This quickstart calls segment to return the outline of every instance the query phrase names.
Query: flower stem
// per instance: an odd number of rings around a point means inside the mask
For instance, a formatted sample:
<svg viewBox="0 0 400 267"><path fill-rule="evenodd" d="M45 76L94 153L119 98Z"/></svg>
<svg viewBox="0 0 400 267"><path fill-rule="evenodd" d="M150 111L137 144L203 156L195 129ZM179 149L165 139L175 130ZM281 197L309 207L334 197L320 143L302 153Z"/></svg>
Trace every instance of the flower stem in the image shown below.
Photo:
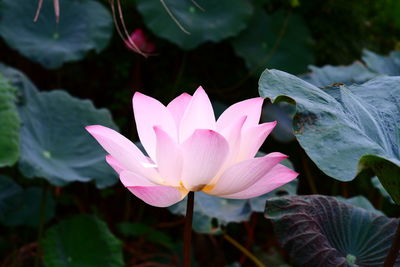
<svg viewBox="0 0 400 267"><path fill-rule="evenodd" d="M38 238L37 236L38 248L37 255L35 261L35 267L41 266L40 265L41 257L41 253L42 253L40 244L42 238L45 221L46 213L47 193L48 189L48 185L44 182L43 181L42 192L42 193L40 205L40 213L38 231Z"/></svg>
<svg viewBox="0 0 400 267"><path fill-rule="evenodd" d="M400 247L400 224L399 222L397 229L394 239L388 254L385 259L383 267L390 267L394 266L395 263L399 253Z"/></svg>
<svg viewBox="0 0 400 267"><path fill-rule="evenodd" d="M250 259L254 262L255 266L260 267L265 267L265 265L253 254L247 249L238 242L228 235L224 233L223 237L230 243L238 249Z"/></svg>
<svg viewBox="0 0 400 267"><path fill-rule="evenodd" d="M193 216L194 200L194 192L190 191L188 195L188 196L185 221L184 232L184 257L183 266L186 267L190 267L191 246L192 223Z"/></svg>

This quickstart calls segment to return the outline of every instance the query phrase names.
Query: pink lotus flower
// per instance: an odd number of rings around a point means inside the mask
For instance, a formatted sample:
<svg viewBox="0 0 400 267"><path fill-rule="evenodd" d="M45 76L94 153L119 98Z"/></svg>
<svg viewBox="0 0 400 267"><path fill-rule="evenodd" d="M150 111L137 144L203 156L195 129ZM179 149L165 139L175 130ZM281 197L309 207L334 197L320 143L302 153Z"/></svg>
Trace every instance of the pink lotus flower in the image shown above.
<svg viewBox="0 0 400 267"><path fill-rule="evenodd" d="M202 191L211 195L234 199L245 199L259 196L289 182L297 177L298 173L278 163L288 157L280 153L276 152L262 157L254 158L258 150L275 126L277 122L259 123L263 101L260 97L242 101L231 106L216 120L209 98L203 89L199 87L192 97L185 93L179 96L169 103L166 107L158 101L140 93L135 93L133 100L134 115L140 140L149 156L145 156L133 143L115 131L99 125L85 127L110 155L106 156L106 161L119 174L121 182L136 196L152 206L165 207L180 201L191 191Z"/></svg>
<svg viewBox="0 0 400 267"><path fill-rule="evenodd" d="M156 48L154 43L150 42L147 37L144 33L142 29L135 29L135 30L130 36L128 40L125 40L125 45L130 49L137 53L146 55L147 56L151 54L155 51Z"/></svg>

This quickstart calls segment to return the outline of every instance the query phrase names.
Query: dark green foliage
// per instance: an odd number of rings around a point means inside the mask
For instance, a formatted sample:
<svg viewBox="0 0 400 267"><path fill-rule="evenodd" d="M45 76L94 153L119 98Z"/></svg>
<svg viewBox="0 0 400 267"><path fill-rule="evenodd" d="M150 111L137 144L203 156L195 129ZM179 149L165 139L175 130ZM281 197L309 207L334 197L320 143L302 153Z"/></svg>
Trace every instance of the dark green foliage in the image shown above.
<svg viewBox="0 0 400 267"><path fill-rule="evenodd" d="M55 202L50 192L46 192L46 197L43 193L44 188L31 187L23 189L10 178L5 176L0 176L0 223L6 226L25 226L36 227L39 225L40 217L40 212L42 201L44 201L45 209L45 217L44 221L46 222L53 218L55 213Z"/></svg>
<svg viewBox="0 0 400 267"><path fill-rule="evenodd" d="M44 238L41 243L44 253L44 265L47 267L56 267L61 266L76 267L80 266L95 267L99 266L110 267L124 266L122 251L122 244L109 230L106 223L94 216L84 215L80 215L63 221L47 230Z"/></svg>
<svg viewBox="0 0 400 267"><path fill-rule="evenodd" d="M21 100L18 110L23 124L21 128L21 157L19 163L19 168L24 175L31 178L38 177L47 179L53 185L62 186L74 181L88 182L94 180L99 188L110 186L116 182L114 171L106 164L104 158L106 154L89 135L85 130L85 126L96 124L101 124L116 129L108 110L102 109L96 109L90 100L81 100L73 97L64 91L56 90L49 92L39 92L26 76L17 70L1 66L0 71L20 90Z"/></svg>
<svg viewBox="0 0 400 267"><path fill-rule="evenodd" d="M5 77L0 73L0 133L1 131L0 140L0 167L8 166L12 166L18 159L20 150L19 147L19 137L20 119L17 111L16 104L16 97L17 89L14 87L12 87Z"/></svg>
<svg viewBox="0 0 400 267"><path fill-rule="evenodd" d="M280 69L295 74L305 73L307 65L314 63L314 57L311 49L313 42L308 29L304 24L303 20L300 16L289 13L280 12L276 12L270 15L263 11L258 9L254 14L251 22L246 30L231 41L236 54L244 59L247 67L252 74L258 77L265 68L273 68Z"/></svg>
<svg viewBox="0 0 400 267"><path fill-rule="evenodd" d="M161 1L155 0L137 0L138 5L138 9L143 16L146 24L153 32L153 33L178 45L183 49L187 50L192 49L207 41L217 42L229 37L236 36L240 31L244 29L252 14L253 8L247 1L241 0L198 0L194 2L183 0L165 0L166 8L162 5ZM184 29L180 28L176 22L171 17L175 18ZM172 17L168 13L168 11L172 13ZM185 34L184 30L188 31Z"/></svg>
<svg viewBox="0 0 400 267"><path fill-rule="evenodd" d="M331 197L316 195L304 196L286 197L268 200L265 214L267 219L271 219L276 233L283 247L287 250L296 266L374 266L378 267L382 265L395 233L398 221L343 202ZM400 257L396 263L400 263Z"/></svg>
<svg viewBox="0 0 400 267"><path fill-rule="evenodd" d="M8 45L17 50L25 56L36 62L40 63L43 67L51 69L58 68L66 62L80 60L92 49L98 52L102 51L106 46L110 39L112 31L112 22L110 14L102 5L95 1L91 0L78 0L60 1L61 16L58 25L55 21L53 7L49 1L45 1L39 19L36 23L32 22L34 11L37 5L37 1L13 0L3 0L0 15L0 35L6 41Z"/></svg>

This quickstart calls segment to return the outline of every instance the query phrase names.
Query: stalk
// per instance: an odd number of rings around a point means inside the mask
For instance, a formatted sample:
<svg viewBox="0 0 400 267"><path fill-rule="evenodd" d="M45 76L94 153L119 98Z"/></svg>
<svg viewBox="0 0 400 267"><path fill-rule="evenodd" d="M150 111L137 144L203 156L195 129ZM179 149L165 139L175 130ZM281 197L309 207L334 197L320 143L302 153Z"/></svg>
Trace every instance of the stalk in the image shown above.
<svg viewBox="0 0 400 267"><path fill-rule="evenodd" d="M223 237L226 240L231 244L234 246L244 254L258 267L266 267L258 258L247 249L238 242L231 237L227 234L224 234Z"/></svg>
<svg viewBox="0 0 400 267"><path fill-rule="evenodd" d="M193 216L194 200L194 192L190 191L188 195L186 214L185 220L184 233L184 255L183 266L186 267L190 267L191 263L191 245L192 225Z"/></svg>
<svg viewBox="0 0 400 267"><path fill-rule="evenodd" d="M41 254L42 254L41 245L41 240L43 235L43 231L45 222L46 212L47 194L48 190L48 186L44 181L42 188L42 193L40 207L40 213L38 231L38 236L37 238L38 242L38 246L37 255L35 261L35 267L36 267L40 266Z"/></svg>

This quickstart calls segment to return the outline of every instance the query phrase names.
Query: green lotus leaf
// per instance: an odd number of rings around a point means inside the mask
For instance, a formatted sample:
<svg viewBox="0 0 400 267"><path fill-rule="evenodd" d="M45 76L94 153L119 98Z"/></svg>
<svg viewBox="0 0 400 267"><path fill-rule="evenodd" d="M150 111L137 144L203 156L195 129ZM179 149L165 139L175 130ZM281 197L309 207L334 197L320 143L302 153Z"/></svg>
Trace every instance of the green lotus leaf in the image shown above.
<svg viewBox="0 0 400 267"><path fill-rule="evenodd" d="M302 79L316 86L321 87L329 86L336 83L342 83L347 85L360 84L372 79L378 76L383 75L396 76L400 75L400 51L392 51L388 56L383 56L368 50L364 50L362 59L365 63L357 61L350 65L346 66L335 66L327 65L322 67L308 66L311 72L301 76Z"/></svg>
<svg viewBox="0 0 400 267"><path fill-rule="evenodd" d="M19 147L19 140L20 120L16 106L16 95L17 89L10 85L4 76L0 74L0 142L0 167L8 166L12 166L18 159L20 150Z"/></svg>
<svg viewBox="0 0 400 267"><path fill-rule="evenodd" d="M307 153L320 169L333 178L343 181L353 180L357 176L377 176L385 188L396 202L400 203L400 142L400 77L391 77L381 76L360 85L344 86L334 86L321 89L294 76L278 70L266 70L261 77L259 83L259 92L261 96L270 98L275 102L285 101L296 104L297 111L293 123L296 138Z"/></svg>
<svg viewBox="0 0 400 267"><path fill-rule="evenodd" d="M381 195L391 203L394 204L394 202L389 194L385 189L379 180L379 178L375 176L371 179L371 181L372 185L379 191Z"/></svg>
<svg viewBox="0 0 400 267"><path fill-rule="evenodd" d="M81 266L90 267L104 266L105 267L113 267L124 266L122 251L122 243L110 231L105 222L93 216L85 215L79 215L70 219L64 220L47 230L41 244L44 253L43 257L45 266L54 267L62 266L75 267Z"/></svg>
<svg viewBox="0 0 400 267"><path fill-rule="evenodd" d="M383 56L372 52L368 50L364 50L362 58L363 60L369 68L377 73L390 75L391 76L399 76L400 74L400 51L395 51L391 52L388 56Z"/></svg>
<svg viewBox="0 0 400 267"><path fill-rule="evenodd" d="M137 0L137 8L142 15L147 26L157 35L168 40L186 50L190 50L207 41L217 42L236 35L245 28L253 12L253 8L249 2L244 0L196 0L195 2L183 0L165 0L165 7L159 0ZM184 32L173 19L174 17L178 22L189 34ZM173 13L173 18L167 13L169 12Z"/></svg>
<svg viewBox="0 0 400 267"><path fill-rule="evenodd" d="M342 83L348 85L356 84L360 84L378 76L379 74L372 71L360 62L356 62L348 66L335 66L327 65L321 68L314 66L309 66L311 73L308 74L301 77L304 80L314 85L319 87L323 87L331 85L337 83Z"/></svg>
<svg viewBox="0 0 400 267"><path fill-rule="evenodd" d="M174 243L170 236L163 232L159 231L144 223L136 223L122 222L117 225L119 230L124 236L137 238L140 237L144 238L146 241L151 242L155 244L158 244L168 249L173 250L175 247Z"/></svg>
<svg viewBox="0 0 400 267"><path fill-rule="evenodd" d="M33 61L38 62L46 68L53 69L62 66L65 62L76 61L82 59L91 50L98 52L105 48L111 38L113 26L111 15L105 7L96 1L90 0L77 0L59 1L61 13L59 24L56 23L52 3L52 1L44 1L39 20L33 24L33 19L34 13L37 7L37 1L15 0L3 0L0 12L0 35L8 45Z"/></svg>
<svg viewBox="0 0 400 267"><path fill-rule="evenodd" d="M105 161L106 153L85 130L84 126L99 124L116 129L109 111L105 109L96 109L90 100L83 100L73 97L64 91L58 90L47 92L40 92L25 75L18 71L4 66L0 66L0 71L20 90L21 98L18 109L22 122L20 137L21 157L19 163L19 167L22 173L29 178L37 177L46 178L52 185L63 186L73 181L88 182L94 180L97 187L102 188L113 184L118 180L115 174Z"/></svg>
<svg viewBox="0 0 400 267"><path fill-rule="evenodd" d="M247 29L231 41L236 54L244 59L247 67L251 72L257 76L267 67L281 69L294 74L302 73L306 71L308 65L314 63L314 58L312 50L312 38L305 24L300 16L286 14L283 12L277 12L270 15L260 8L254 15Z"/></svg>
<svg viewBox="0 0 400 267"><path fill-rule="evenodd" d="M32 187L23 189L9 177L4 176L0 176L0 224L7 226L26 226L35 227L39 226L41 205L43 194L43 188ZM53 218L55 213L55 202L50 192L47 192L45 198L45 222L47 222Z"/></svg>
<svg viewBox="0 0 400 267"><path fill-rule="evenodd" d="M19 185L15 183L12 179L6 176L1 175L0 178L0 221L4 221L6 219L5 215L11 208L13 204L12 201L12 197L16 195L21 193L22 189Z"/></svg>
<svg viewBox="0 0 400 267"><path fill-rule="evenodd" d="M289 254L295 266L363 266L378 267L382 266L393 240L396 230L399 221L349 204L335 199L337 198L317 195L299 196L276 198L267 201L265 216L271 220L275 231L281 244ZM400 264L400 258L398 258L395 265Z"/></svg>
<svg viewBox="0 0 400 267"><path fill-rule="evenodd" d="M385 214L381 211L376 209L375 208L368 199L363 196L355 196L351 198L347 198L347 199L340 196L337 196L336 198L341 201L357 207L359 207L371 212L375 213L379 215L383 215Z"/></svg>

